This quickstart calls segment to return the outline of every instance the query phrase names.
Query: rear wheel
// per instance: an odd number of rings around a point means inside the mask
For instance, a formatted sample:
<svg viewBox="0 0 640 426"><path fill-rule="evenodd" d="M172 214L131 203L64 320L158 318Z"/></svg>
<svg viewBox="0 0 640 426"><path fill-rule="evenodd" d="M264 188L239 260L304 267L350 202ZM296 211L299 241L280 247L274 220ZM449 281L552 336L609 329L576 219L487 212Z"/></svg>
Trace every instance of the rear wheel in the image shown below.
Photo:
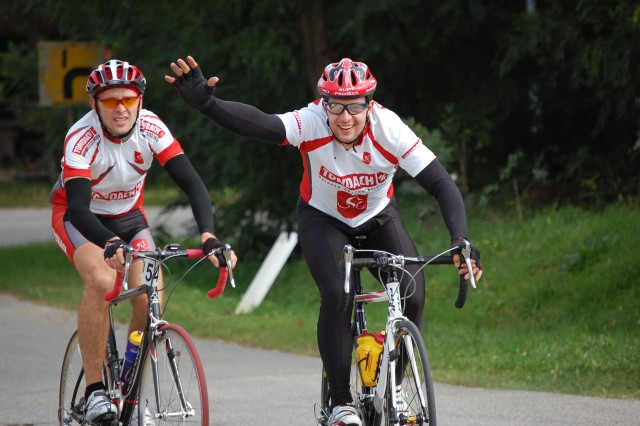
<svg viewBox="0 0 640 426"><path fill-rule="evenodd" d="M147 350L141 371L138 404L138 416L140 424L169 425L182 425L187 424L209 426L209 407L207 387L202 364L193 342L187 332L177 325L165 325L159 329L160 335L156 338L157 360L158 400L156 401L153 354Z"/></svg>
<svg viewBox="0 0 640 426"><path fill-rule="evenodd" d="M320 407L316 406L316 413L315 411L317 425L326 426L331 413L329 408L330 404L329 387L326 371L323 366L321 378L320 398L320 402L319 406Z"/></svg>
<svg viewBox="0 0 640 426"><path fill-rule="evenodd" d="M60 379L58 413L59 425L77 424L81 424L78 419L84 409L84 394L86 386L80 349L77 330L72 336L67 346L64 356Z"/></svg>
<svg viewBox="0 0 640 426"><path fill-rule="evenodd" d="M76 330L72 335L65 351L60 377L58 411L58 420L60 425L80 425L89 424L84 419L85 402L84 398L86 383L79 341L78 333ZM108 377L106 363L103 369L103 381Z"/></svg>

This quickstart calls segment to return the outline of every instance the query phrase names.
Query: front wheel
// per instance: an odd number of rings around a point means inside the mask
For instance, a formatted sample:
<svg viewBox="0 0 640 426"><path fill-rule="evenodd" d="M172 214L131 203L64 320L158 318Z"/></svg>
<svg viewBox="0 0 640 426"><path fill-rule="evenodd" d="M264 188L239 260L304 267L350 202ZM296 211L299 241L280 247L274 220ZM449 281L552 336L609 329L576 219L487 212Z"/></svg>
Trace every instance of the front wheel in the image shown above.
<svg viewBox="0 0 640 426"><path fill-rule="evenodd" d="M422 336L416 325L410 321L404 320L397 324L394 336L394 346L398 354L396 366L396 389L387 389L388 394L386 400L383 424L387 425L391 424L394 417L399 418L399 425L426 425L437 426L435 402L432 378L426 350ZM391 398L395 399L395 410L392 409Z"/></svg>
<svg viewBox="0 0 640 426"><path fill-rule="evenodd" d="M209 405L207 388L203 366L192 340L185 330L176 325L164 325L159 330L159 335L156 339L157 365L157 399L154 377L155 364L153 355L151 350L147 351L142 365L138 403L138 417L140 425L182 425L187 424L209 426Z"/></svg>

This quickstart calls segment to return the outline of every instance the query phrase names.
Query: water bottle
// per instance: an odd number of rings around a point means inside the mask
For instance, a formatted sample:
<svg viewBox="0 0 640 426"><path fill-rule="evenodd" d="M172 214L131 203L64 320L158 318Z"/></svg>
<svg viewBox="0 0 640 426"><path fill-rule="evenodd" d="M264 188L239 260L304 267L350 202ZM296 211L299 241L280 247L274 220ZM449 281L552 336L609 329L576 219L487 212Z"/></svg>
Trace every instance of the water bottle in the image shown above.
<svg viewBox="0 0 640 426"><path fill-rule="evenodd" d="M123 391L126 395L126 388L127 388L131 372L131 368L137 356L142 339L142 331L138 330L131 333L128 340L124 358L120 380L122 384Z"/></svg>
<svg viewBox="0 0 640 426"><path fill-rule="evenodd" d="M379 363L385 337L385 331L376 332L375 335L365 330L357 338L358 346L356 350L356 354L357 362L360 372L361 381L364 386L376 386L378 378Z"/></svg>

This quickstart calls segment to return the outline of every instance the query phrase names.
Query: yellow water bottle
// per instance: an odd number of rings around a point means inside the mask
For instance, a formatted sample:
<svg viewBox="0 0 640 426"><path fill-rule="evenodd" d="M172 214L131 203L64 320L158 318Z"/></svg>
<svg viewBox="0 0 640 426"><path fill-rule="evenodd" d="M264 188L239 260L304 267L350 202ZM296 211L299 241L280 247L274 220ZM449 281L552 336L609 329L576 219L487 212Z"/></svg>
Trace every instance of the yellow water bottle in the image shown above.
<svg viewBox="0 0 640 426"><path fill-rule="evenodd" d="M375 335L365 330L357 338L358 346L356 350L356 357L362 383L365 386L373 386L377 385L380 356L383 346L385 335L384 331L375 332Z"/></svg>
<svg viewBox="0 0 640 426"><path fill-rule="evenodd" d="M142 339L143 332L140 330L131 333L128 340L123 362L122 370L120 380L121 381L124 393L126 393L126 389L128 385L130 377L131 372L131 368L137 356Z"/></svg>

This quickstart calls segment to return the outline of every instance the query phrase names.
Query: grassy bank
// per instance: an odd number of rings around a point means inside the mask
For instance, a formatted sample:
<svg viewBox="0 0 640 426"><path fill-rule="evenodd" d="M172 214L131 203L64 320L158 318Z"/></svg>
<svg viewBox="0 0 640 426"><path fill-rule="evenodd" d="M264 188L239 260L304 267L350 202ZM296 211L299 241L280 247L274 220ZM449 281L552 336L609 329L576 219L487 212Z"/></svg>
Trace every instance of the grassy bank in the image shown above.
<svg viewBox="0 0 640 426"><path fill-rule="evenodd" d="M457 286L455 273L446 267L435 267L427 273L427 297L425 335L435 381L474 386L538 390L587 395L640 399L640 291L637 284L638 266L633 253L636 238L640 233L640 212L637 207L614 205L597 212L568 207L540 212L522 222L508 217L471 217L469 226L475 243L481 248L485 274L476 291L470 291L466 308L458 311L453 305ZM194 335L232 341L248 345L316 355L315 328L318 305L317 291L302 260L296 258L289 261L262 305L251 314L235 315L233 311L260 264L241 263L236 271L239 289L229 288L219 299L209 300L205 291L215 284L209 266L198 267L170 298L167 318L182 325ZM33 246L0 250L0 267L3 272L0 291L14 293L23 298L75 310L80 300L81 284L72 268L52 243ZM402 212L422 254L434 254L448 240L440 218L435 214L419 222L420 206ZM172 266L173 283L182 275L184 263ZM127 319L129 307L117 307L120 320ZM372 321L374 326L383 315L380 311Z"/></svg>
<svg viewBox="0 0 640 426"><path fill-rule="evenodd" d="M53 179L50 183L43 182L37 183L22 183L0 184L0 208L45 208L49 207L49 196L55 182ZM175 201L179 196L179 190L174 186L165 186L154 184L145 188L145 205L167 205Z"/></svg>

